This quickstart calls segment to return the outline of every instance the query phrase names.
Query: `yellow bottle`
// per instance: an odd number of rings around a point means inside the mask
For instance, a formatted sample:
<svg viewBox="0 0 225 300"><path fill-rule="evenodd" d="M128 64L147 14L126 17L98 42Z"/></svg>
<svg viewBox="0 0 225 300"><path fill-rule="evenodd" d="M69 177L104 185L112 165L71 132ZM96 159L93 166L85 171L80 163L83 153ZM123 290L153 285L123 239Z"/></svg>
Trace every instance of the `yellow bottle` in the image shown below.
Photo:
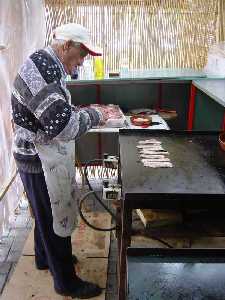
<svg viewBox="0 0 225 300"><path fill-rule="evenodd" d="M103 58L101 57L95 57L94 60L94 73L95 79L104 79L104 65Z"/></svg>

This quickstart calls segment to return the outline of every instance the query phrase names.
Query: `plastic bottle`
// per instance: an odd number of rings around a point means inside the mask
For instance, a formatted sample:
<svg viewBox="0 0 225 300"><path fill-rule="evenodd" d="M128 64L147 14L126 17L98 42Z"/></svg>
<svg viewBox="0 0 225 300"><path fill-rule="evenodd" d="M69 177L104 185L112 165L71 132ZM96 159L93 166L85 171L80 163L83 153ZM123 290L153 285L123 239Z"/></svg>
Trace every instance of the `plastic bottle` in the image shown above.
<svg viewBox="0 0 225 300"><path fill-rule="evenodd" d="M94 60L94 75L95 79L104 79L105 74L104 73L104 65L103 58L101 57L95 57Z"/></svg>
<svg viewBox="0 0 225 300"><path fill-rule="evenodd" d="M93 79L94 75L93 77L93 61L89 59L88 59L84 61L83 66L83 79L89 80Z"/></svg>
<svg viewBox="0 0 225 300"><path fill-rule="evenodd" d="M125 58L123 58L122 60L121 58L120 65L120 77L125 78L123 77L128 77L129 73L129 60Z"/></svg>
<svg viewBox="0 0 225 300"><path fill-rule="evenodd" d="M72 72L71 77L71 79L75 79L73 80L78 79L78 67L75 67Z"/></svg>

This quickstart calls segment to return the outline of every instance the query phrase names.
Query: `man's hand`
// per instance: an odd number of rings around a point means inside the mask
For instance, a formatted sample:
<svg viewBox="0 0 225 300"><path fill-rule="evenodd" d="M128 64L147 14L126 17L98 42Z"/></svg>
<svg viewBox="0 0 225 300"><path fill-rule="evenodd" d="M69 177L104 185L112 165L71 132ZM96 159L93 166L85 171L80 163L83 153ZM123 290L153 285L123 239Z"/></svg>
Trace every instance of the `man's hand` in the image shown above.
<svg viewBox="0 0 225 300"><path fill-rule="evenodd" d="M112 105L114 104L108 105L104 105L94 104L90 106L100 111L103 117L102 124L100 125L104 125L107 121L107 120L112 119L119 119L123 117L119 108L117 105Z"/></svg>
<svg viewBox="0 0 225 300"><path fill-rule="evenodd" d="M102 126L105 125L105 124L109 118L109 114L108 114L106 109L104 107L98 106L99 107L95 106L97 107L93 107L100 112L102 116L101 120L99 124L100 125Z"/></svg>

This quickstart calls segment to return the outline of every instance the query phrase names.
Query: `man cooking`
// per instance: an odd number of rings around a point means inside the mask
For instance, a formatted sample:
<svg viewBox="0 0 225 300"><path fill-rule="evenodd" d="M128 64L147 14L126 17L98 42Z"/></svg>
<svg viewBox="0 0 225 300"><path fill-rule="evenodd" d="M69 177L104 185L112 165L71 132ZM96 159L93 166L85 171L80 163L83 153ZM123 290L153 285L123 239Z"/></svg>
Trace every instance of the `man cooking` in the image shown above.
<svg viewBox="0 0 225 300"><path fill-rule="evenodd" d="M101 294L101 289L98 285L84 281L77 276L74 269L74 263L76 263L76 257L72 255L71 234L76 224L76 203L77 193L75 181L73 154L74 150L74 141L86 132L92 127L105 122L106 118L100 108L92 108L78 109L71 105L70 94L66 87L65 79L67 75L71 75L75 67L82 66L85 56L90 55L102 55L91 44L89 31L79 24L69 23L56 28L54 32L54 39L52 45L35 52L24 62L17 75L13 86L11 102L12 102L13 120L15 129L14 134L14 155L21 178L30 204L32 208L35 220L34 239L36 269L49 269L53 277L55 291L62 295L80 298L90 298Z"/></svg>

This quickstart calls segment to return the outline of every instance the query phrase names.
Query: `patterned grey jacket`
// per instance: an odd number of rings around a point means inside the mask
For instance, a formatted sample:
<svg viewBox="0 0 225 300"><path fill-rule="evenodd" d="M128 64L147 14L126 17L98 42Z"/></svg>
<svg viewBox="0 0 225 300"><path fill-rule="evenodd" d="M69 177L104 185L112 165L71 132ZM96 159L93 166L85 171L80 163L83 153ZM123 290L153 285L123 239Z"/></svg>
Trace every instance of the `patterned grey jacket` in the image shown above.
<svg viewBox="0 0 225 300"><path fill-rule="evenodd" d="M13 115L13 120L15 125L14 142L14 155L19 170L24 172L33 173L37 173L42 172L42 167L35 144L37 142L47 143L54 139L62 141L67 141L74 140L78 138L92 127L98 125L102 116L100 112L94 109L85 109L79 110L70 105L70 93L66 88L65 81L66 73L63 66L51 47L47 47L32 54L25 62L22 66L17 75L13 87L11 100Z"/></svg>
<svg viewBox="0 0 225 300"><path fill-rule="evenodd" d="M53 220L53 228L56 234L63 237L70 236L75 227L77 219L77 202L78 192L76 188L74 162L73 158L74 148L74 142L70 142L79 137L87 131L93 126L98 125L102 117L101 113L94 109L85 109L79 110L70 105L70 94L65 85L65 78L66 74L61 63L51 48L47 48L36 52L30 56L21 68L15 80L12 95L12 102L13 118L15 125L14 154L19 170L23 172L33 173L44 172L46 182L52 210Z"/></svg>

